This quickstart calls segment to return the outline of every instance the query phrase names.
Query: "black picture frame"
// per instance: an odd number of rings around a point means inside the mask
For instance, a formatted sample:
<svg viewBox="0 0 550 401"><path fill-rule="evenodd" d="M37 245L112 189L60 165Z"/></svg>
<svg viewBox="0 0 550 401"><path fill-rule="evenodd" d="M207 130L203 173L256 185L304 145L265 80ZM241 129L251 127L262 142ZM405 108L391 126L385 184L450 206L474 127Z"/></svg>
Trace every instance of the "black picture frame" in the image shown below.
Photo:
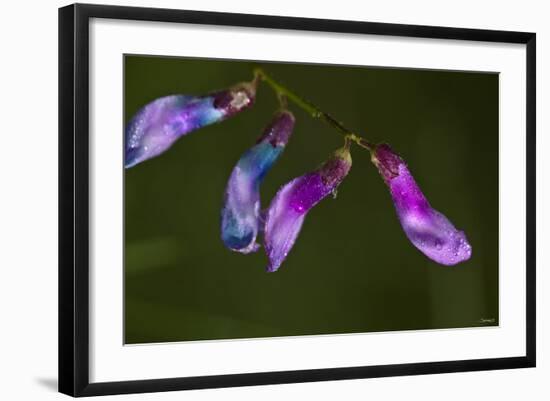
<svg viewBox="0 0 550 401"><path fill-rule="evenodd" d="M536 362L535 274L536 218L535 190L536 64L536 37L534 33L424 26L256 15L97 5L74 4L59 9L59 391L72 396L87 396L241 386L365 378L534 367ZM526 240L526 352L524 356L515 357L388 365L271 372L94 383L89 382L89 190L89 119L88 115L89 77L88 72L89 50L89 23L91 18L169 22L214 25L394 36L526 44L526 183L527 187Z"/></svg>

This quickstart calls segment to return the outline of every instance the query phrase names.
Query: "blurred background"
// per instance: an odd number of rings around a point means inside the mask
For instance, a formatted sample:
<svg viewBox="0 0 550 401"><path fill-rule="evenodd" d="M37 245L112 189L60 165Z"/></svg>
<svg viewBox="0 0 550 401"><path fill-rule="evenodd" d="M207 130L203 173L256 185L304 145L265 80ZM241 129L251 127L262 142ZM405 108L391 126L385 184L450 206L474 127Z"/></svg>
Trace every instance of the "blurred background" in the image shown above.
<svg viewBox="0 0 550 401"><path fill-rule="evenodd" d="M225 184L238 158L254 143L278 106L275 95L266 85L260 86L255 107L221 124L206 127L183 138L162 155L125 171L125 343L136 343L469 327L498 325L498 74L481 73L270 63L261 64L268 73L373 142L387 142L402 155L433 207L445 214L460 229L465 231L474 250L471 260L453 267L440 266L428 259L409 242L401 228L388 191L365 150L352 147L353 167L334 200L328 197L309 213L297 242L278 272L265 273L267 260L262 248L256 254L244 255L228 251L221 242L219 223ZM201 95L252 78L252 62L155 57L125 56L125 124L141 106L161 96L178 93ZM265 208L279 187L291 179L317 167L343 140L337 132L290 104L297 119L295 130L286 150L262 183L262 201Z"/></svg>

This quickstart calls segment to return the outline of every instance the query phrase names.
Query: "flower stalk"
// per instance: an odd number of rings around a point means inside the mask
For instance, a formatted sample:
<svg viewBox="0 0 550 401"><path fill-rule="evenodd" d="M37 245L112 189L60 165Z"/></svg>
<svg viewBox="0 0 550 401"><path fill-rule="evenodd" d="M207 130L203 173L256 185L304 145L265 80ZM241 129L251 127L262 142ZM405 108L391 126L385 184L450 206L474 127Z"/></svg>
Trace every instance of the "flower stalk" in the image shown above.
<svg viewBox="0 0 550 401"><path fill-rule="evenodd" d="M255 81L260 79L266 83L275 91L279 98L283 97L291 101L306 112L313 118L320 119L350 140L357 144L357 145L370 151L374 149L375 145L350 130L328 113L322 110L296 93L285 86L268 74L262 69L262 68L258 67L254 69Z"/></svg>

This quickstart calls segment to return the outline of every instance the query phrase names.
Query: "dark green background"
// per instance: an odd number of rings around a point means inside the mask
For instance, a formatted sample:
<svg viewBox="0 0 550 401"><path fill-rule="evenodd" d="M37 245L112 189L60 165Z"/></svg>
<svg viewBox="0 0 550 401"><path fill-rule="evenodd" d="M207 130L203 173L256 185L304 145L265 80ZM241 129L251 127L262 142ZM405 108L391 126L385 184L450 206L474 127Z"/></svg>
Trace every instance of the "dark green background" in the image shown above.
<svg viewBox="0 0 550 401"><path fill-rule="evenodd" d="M387 188L372 164L367 151L353 147L353 168L339 189L337 200L327 198L310 212L296 244L278 272L265 273L266 259L263 249L249 256L228 251L220 241L219 225L224 187L232 169L242 153L252 146L278 105L269 87L261 85L255 107L221 124L210 126L182 138L165 154L125 171L125 343L132 343L281 336L498 325L498 74L273 63L262 66L282 82L369 139L388 142L403 156L432 206L445 214L458 228L465 230L474 252L470 261L450 268L428 260L407 239L399 223ZM139 108L158 97L173 94L204 94L252 78L252 62L125 56L125 124ZM264 208L283 183L318 166L343 141L340 134L291 105L298 122L288 147L261 186ZM492 324L480 319L494 319Z"/></svg>

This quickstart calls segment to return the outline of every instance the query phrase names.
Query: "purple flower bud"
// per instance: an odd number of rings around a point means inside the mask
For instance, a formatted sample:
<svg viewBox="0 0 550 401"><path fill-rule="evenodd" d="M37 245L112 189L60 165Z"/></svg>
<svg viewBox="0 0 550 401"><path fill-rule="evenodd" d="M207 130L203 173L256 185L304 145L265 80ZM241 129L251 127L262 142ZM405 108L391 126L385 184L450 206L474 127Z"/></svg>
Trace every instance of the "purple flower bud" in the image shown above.
<svg viewBox="0 0 550 401"><path fill-rule="evenodd" d="M398 155L386 144L377 145L372 155L373 162L378 168L381 175L390 189L399 220L407 236L414 246L431 259L438 263L445 265L453 265L467 260L471 257L472 248L468 242L463 231L457 230L453 225L444 215L432 208L415 181L403 159Z"/></svg>
<svg viewBox="0 0 550 401"><path fill-rule="evenodd" d="M295 119L291 111L279 111L274 117L254 146L244 153L234 168L227 184L221 221L221 236L225 245L232 250L246 254L257 250L259 246L256 242L260 224L260 184L264 177L282 153L293 130Z"/></svg>
<svg viewBox="0 0 550 401"><path fill-rule="evenodd" d="M250 83L240 83L229 89L203 96L198 97L183 95L173 95L159 98L151 102L138 111L127 125L125 135L125 167L129 168L141 162L159 155L168 149L178 138L207 125L222 121L253 105L256 91L256 82Z"/></svg>
<svg viewBox="0 0 550 401"><path fill-rule="evenodd" d="M279 268L293 246L300 231L307 212L324 198L335 190L349 172L352 162L347 146L338 150L321 166L316 170L294 179L282 187L275 196L271 203L267 212L265 227L265 247L269 260L267 271L274 272Z"/></svg>

